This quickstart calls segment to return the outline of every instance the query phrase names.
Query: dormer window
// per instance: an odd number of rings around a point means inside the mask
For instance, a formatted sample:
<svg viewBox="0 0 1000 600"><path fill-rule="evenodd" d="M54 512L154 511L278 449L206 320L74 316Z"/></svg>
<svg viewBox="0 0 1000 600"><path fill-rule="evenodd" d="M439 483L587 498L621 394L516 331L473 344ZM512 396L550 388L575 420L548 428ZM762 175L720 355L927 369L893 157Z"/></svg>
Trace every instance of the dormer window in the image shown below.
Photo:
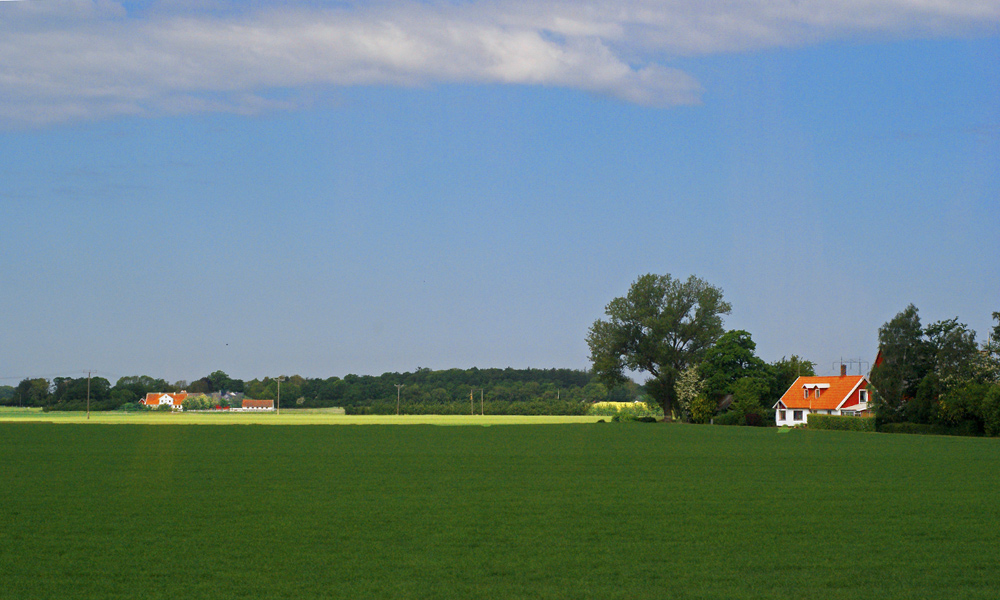
<svg viewBox="0 0 1000 600"><path fill-rule="evenodd" d="M821 389L817 387L815 391L815 397L818 399L820 397L821 393Z"/></svg>
<svg viewBox="0 0 1000 600"><path fill-rule="evenodd" d="M804 399L808 399L809 397L809 390L808 388L804 388Z"/></svg>

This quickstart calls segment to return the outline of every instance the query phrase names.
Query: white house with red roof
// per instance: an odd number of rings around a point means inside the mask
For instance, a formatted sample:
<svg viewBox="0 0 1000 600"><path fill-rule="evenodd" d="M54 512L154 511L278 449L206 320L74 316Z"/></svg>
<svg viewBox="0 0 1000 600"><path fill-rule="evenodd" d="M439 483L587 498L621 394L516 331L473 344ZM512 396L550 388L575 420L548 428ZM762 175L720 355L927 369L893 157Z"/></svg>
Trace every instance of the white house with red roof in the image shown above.
<svg viewBox="0 0 1000 600"><path fill-rule="evenodd" d="M157 408L164 405L170 406L175 410L183 410L182 404L188 395L185 391L180 393L148 393L142 403L151 408Z"/></svg>
<svg viewBox="0 0 1000 600"><path fill-rule="evenodd" d="M844 368L840 376L821 376L799 377L774 405L776 424L780 426L793 426L806 424L809 413L819 414L853 416L865 416L870 414L868 382L866 377L859 375L847 375Z"/></svg>
<svg viewBox="0 0 1000 600"><path fill-rule="evenodd" d="M244 399L242 400L242 409L246 411L270 411L274 410L274 400L266 400Z"/></svg>

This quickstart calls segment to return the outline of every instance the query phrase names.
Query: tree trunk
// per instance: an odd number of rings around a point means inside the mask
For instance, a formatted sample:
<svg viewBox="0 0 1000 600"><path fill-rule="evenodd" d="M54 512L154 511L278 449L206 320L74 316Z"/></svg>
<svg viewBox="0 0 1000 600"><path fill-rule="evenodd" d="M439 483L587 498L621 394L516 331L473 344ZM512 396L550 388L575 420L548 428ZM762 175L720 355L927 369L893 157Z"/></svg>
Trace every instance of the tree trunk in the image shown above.
<svg viewBox="0 0 1000 600"><path fill-rule="evenodd" d="M674 420L673 410L673 406L670 398L665 398L660 401L660 404L663 410L664 416L663 422L668 423Z"/></svg>

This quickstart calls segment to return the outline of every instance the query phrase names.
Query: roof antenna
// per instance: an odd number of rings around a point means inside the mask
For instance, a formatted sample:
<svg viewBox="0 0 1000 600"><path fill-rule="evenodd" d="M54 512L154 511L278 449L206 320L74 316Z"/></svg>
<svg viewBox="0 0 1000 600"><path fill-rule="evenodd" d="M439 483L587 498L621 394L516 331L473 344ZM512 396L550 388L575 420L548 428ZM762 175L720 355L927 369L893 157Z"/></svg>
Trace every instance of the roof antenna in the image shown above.
<svg viewBox="0 0 1000 600"><path fill-rule="evenodd" d="M845 360L842 357L839 363L835 361L833 364L834 368L838 363L841 367L841 374L847 374L855 364L857 367L857 374L862 375L862 366L871 364L861 358L853 359L853 358ZM846 367L847 371L844 370Z"/></svg>

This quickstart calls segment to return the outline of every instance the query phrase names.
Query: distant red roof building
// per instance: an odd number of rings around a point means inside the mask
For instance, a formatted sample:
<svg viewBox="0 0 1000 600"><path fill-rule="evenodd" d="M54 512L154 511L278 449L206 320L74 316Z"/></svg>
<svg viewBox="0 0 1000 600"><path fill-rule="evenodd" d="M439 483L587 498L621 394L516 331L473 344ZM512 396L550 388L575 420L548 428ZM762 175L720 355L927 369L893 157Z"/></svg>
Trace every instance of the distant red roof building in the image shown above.
<svg viewBox="0 0 1000 600"><path fill-rule="evenodd" d="M274 410L274 400L261 400L243 399L242 404L242 408L245 410Z"/></svg>
<svg viewBox="0 0 1000 600"><path fill-rule="evenodd" d="M179 393L148 393L142 403L153 408L163 405L169 405L175 407L180 407L184 400L187 398L188 394L184 392Z"/></svg>

